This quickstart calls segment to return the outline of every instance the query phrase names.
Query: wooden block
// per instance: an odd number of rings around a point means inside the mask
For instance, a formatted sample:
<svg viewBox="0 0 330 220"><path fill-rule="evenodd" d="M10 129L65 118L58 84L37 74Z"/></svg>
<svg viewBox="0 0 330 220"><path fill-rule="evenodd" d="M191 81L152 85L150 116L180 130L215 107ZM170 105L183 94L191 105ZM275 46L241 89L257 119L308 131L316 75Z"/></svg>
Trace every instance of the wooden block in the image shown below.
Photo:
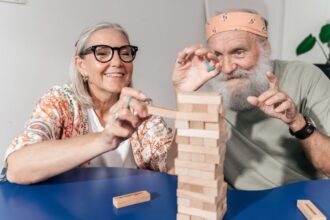
<svg viewBox="0 0 330 220"><path fill-rule="evenodd" d="M195 208L202 209L203 209L204 205L205 202L196 200L191 200L190 206L186 206L189 207Z"/></svg>
<svg viewBox="0 0 330 220"><path fill-rule="evenodd" d="M179 220L191 220L190 215L183 214L181 213L177 213L176 219Z"/></svg>
<svg viewBox="0 0 330 220"><path fill-rule="evenodd" d="M204 139L203 138L193 137L189 137L189 144L192 145L203 145L204 141Z"/></svg>
<svg viewBox="0 0 330 220"><path fill-rule="evenodd" d="M181 120L195 121L208 122L218 122L219 120L219 115L217 114L202 113L196 112L182 112L181 110L177 112L176 113L176 119Z"/></svg>
<svg viewBox="0 0 330 220"><path fill-rule="evenodd" d="M204 129L204 124L205 124L204 122L194 121L190 121L189 124L189 128L194 129ZM189 137L189 143L192 145L203 145L203 138L193 137Z"/></svg>
<svg viewBox="0 0 330 220"><path fill-rule="evenodd" d="M220 174L218 173L220 172L212 172L200 170L194 169L188 169L186 175L189 176L202 179L209 180L213 180L218 178Z"/></svg>
<svg viewBox="0 0 330 220"><path fill-rule="evenodd" d="M207 122L209 123L205 123L205 129L208 130L215 130L220 132L220 124L219 123L215 123ZM221 134L220 135L221 137Z"/></svg>
<svg viewBox="0 0 330 220"><path fill-rule="evenodd" d="M221 155L219 154L223 151L222 150L221 148L210 147L199 145L194 145L178 144L178 151L182 151L186 152L195 153L207 154L214 155Z"/></svg>
<svg viewBox="0 0 330 220"><path fill-rule="evenodd" d="M179 120L175 120L175 128L186 129L190 128L189 127L189 121Z"/></svg>
<svg viewBox="0 0 330 220"><path fill-rule="evenodd" d="M188 175L188 169L186 168L179 167L175 167L175 174L178 175L186 175L184 176Z"/></svg>
<svg viewBox="0 0 330 220"><path fill-rule="evenodd" d="M148 114L156 115L168 118L172 118L175 119L176 117L176 111L174 110L167 109L153 106L149 105L147 106Z"/></svg>
<svg viewBox="0 0 330 220"><path fill-rule="evenodd" d="M205 123L204 122L196 121L190 121L189 124L189 128L196 129L204 129L204 125Z"/></svg>
<svg viewBox="0 0 330 220"><path fill-rule="evenodd" d="M205 155L206 159L205 157L205 161L206 163L217 164L223 164L223 159L225 158L220 156L222 155Z"/></svg>
<svg viewBox="0 0 330 220"><path fill-rule="evenodd" d="M138 191L140 192L136 192L119 196L115 197L113 197L113 205L117 208L125 207L128 206L144 202L149 201L151 197L149 192L145 191Z"/></svg>
<svg viewBox="0 0 330 220"><path fill-rule="evenodd" d="M220 133L217 131L210 130L194 129L177 129L177 135L182 136L193 137L208 138L219 139L220 137Z"/></svg>
<svg viewBox="0 0 330 220"><path fill-rule="evenodd" d="M201 193L202 195L203 191L203 186L193 185L194 184L183 183L179 182L178 185L178 189L185 190L183 191L188 191L197 193Z"/></svg>
<svg viewBox="0 0 330 220"><path fill-rule="evenodd" d="M204 146L213 147L218 147L223 141L222 139L206 138L204 138L203 144Z"/></svg>
<svg viewBox="0 0 330 220"><path fill-rule="evenodd" d="M182 183L186 183L195 185L199 185L201 186L214 188L218 189L223 182L223 175L218 178L219 179L213 180L206 180L198 178L191 177L182 175L180 176L178 176L178 181Z"/></svg>
<svg viewBox="0 0 330 220"><path fill-rule="evenodd" d="M187 112L192 112L193 110L193 104L181 103L177 103L177 109L178 111Z"/></svg>
<svg viewBox="0 0 330 220"><path fill-rule="evenodd" d="M206 219L201 217L195 216L191 216L191 220L204 220Z"/></svg>
<svg viewBox="0 0 330 220"><path fill-rule="evenodd" d="M190 206L192 201L190 199L182 198L178 197L177 200L177 204L180 205L189 207Z"/></svg>
<svg viewBox="0 0 330 220"><path fill-rule="evenodd" d="M211 203L217 203L217 202L219 199L219 197L212 195L205 195L201 193L198 193L185 190L179 189L177 189L177 197L185 198L194 200L198 200Z"/></svg>
<svg viewBox="0 0 330 220"><path fill-rule="evenodd" d="M214 172L221 169L222 168L218 166L220 165L213 164L201 163L189 161L183 160L181 160L177 158L174 163L175 163L175 167L180 167L194 169L198 169L207 171Z"/></svg>
<svg viewBox="0 0 330 220"><path fill-rule="evenodd" d="M205 162L206 158L205 154L193 153L191 153L191 161L194 162L198 162L200 163Z"/></svg>
<svg viewBox="0 0 330 220"><path fill-rule="evenodd" d="M208 113L212 113L219 114L219 112L220 106L218 105L207 105L207 111Z"/></svg>
<svg viewBox="0 0 330 220"><path fill-rule="evenodd" d="M178 212L186 214L189 214L194 216L198 216L203 218L207 218L209 220L217 220L220 218L218 218L221 214L221 213L209 211L202 210L194 208L186 207L182 206L178 206Z"/></svg>
<svg viewBox="0 0 330 220"><path fill-rule="evenodd" d="M181 93L177 93L177 102L180 103L202 104L215 104L220 105L221 103L221 97L218 93L214 92L195 92L191 93L187 92L179 92Z"/></svg>
<svg viewBox="0 0 330 220"><path fill-rule="evenodd" d="M320 210L309 200L297 200L297 206L299 209L304 215L308 220L326 220L326 218Z"/></svg>
<svg viewBox="0 0 330 220"><path fill-rule="evenodd" d="M178 151L178 159L185 161L192 161L192 154L188 152L186 152Z"/></svg>
<svg viewBox="0 0 330 220"><path fill-rule="evenodd" d="M175 138L176 143L179 144L189 144L189 137L185 137L176 135Z"/></svg>
<svg viewBox="0 0 330 220"><path fill-rule="evenodd" d="M192 111L195 112L202 112L207 113L208 111L208 105L204 104L193 104L193 106Z"/></svg>

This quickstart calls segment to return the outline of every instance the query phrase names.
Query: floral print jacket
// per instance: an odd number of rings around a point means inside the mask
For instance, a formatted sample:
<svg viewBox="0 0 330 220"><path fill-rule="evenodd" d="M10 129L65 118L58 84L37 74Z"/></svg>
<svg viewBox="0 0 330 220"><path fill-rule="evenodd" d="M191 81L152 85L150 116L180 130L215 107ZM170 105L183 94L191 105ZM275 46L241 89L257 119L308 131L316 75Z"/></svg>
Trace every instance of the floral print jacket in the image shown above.
<svg viewBox="0 0 330 220"><path fill-rule="evenodd" d="M70 85L65 84L63 87L55 86L39 100L34 110L30 119L27 123L23 132L13 140L6 152L5 159L11 153L24 147L39 142L49 140L68 139L73 137L87 134L89 131L87 111L82 108L77 99ZM171 129L168 127L161 117L156 116L152 116L141 124L130 139L131 145L136 163L139 168L166 171L166 166L167 152L171 144L173 136ZM81 166L88 166L88 163Z"/></svg>

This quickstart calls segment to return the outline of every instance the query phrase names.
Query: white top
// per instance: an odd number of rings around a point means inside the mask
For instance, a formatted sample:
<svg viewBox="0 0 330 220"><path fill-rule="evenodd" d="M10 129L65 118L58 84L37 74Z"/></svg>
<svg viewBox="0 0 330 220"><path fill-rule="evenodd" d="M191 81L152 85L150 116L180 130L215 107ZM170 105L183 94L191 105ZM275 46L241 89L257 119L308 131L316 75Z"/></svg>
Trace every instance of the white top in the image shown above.
<svg viewBox="0 0 330 220"><path fill-rule="evenodd" d="M129 140L127 139L120 144L117 149L105 153L95 158L90 161L90 166L93 167L118 167L133 168L137 168L134 158L131 145ZM93 108L88 108L87 111L88 116L89 130L91 133L100 132L104 130L104 128L101 124Z"/></svg>

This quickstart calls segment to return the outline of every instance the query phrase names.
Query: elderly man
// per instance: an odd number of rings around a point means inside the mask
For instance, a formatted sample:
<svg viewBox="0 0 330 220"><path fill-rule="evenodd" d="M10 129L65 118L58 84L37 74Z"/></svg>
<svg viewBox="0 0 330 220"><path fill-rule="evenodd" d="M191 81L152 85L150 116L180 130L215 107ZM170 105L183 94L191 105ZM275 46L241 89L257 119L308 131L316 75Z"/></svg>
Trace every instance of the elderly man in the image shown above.
<svg viewBox="0 0 330 220"><path fill-rule="evenodd" d="M206 33L208 48L196 45L184 49L178 54L172 78L176 91L194 91L201 87L215 90L222 94L225 111L225 119L229 133L224 171L226 180L231 187L241 189L266 189L297 181L320 178L325 178L330 175L330 82L318 68L311 65L300 62L271 61L266 20L253 11L236 10L222 13L210 19L206 25Z"/></svg>

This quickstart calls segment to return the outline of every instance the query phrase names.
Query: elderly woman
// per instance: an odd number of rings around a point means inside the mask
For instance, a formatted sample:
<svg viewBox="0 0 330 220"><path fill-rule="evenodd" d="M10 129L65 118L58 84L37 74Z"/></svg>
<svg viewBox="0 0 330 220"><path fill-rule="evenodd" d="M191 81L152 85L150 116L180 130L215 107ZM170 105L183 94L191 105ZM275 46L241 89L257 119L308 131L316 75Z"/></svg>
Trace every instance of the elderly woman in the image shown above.
<svg viewBox="0 0 330 220"><path fill-rule="evenodd" d="M147 109L147 96L140 91L130 87L132 82L133 62L139 47L131 45L127 34L120 25L109 23L100 23L85 29L76 44L75 53L71 66L71 84L54 87L40 99L24 131L12 142L6 153L7 179L11 182L23 184L29 184L38 182L76 167L96 167L100 166L138 168L166 171L167 152L172 140L172 135L171 131L160 117L148 116Z"/></svg>

